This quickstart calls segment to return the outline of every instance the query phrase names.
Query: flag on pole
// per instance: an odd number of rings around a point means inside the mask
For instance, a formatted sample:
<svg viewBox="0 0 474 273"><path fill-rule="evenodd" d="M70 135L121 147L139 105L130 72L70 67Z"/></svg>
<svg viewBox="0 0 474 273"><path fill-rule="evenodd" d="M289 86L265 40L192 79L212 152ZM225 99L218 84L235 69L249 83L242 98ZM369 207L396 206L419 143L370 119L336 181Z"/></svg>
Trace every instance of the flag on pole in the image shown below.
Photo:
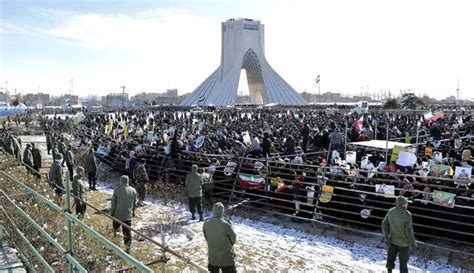
<svg viewBox="0 0 474 273"><path fill-rule="evenodd" d="M362 113L356 121L355 124L355 128L356 132L360 132L362 128L364 120L364 116Z"/></svg>
<svg viewBox="0 0 474 273"><path fill-rule="evenodd" d="M318 84L320 83L320 75L318 75L315 81L317 85Z"/></svg>

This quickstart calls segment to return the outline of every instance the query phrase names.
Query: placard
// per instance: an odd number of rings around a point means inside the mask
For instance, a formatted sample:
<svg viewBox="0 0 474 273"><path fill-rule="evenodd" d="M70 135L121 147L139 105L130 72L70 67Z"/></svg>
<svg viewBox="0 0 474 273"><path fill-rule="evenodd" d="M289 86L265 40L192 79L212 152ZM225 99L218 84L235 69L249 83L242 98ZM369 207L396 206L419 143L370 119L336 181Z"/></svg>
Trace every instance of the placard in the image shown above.
<svg viewBox="0 0 474 273"><path fill-rule="evenodd" d="M433 152L433 148L431 147L426 147L424 151L424 155L427 156L432 156Z"/></svg>
<svg viewBox="0 0 474 273"><path fill-rule="evenodd" d="M356 164L356 162L357 152L353 151L347 151L345 157L346 162L349 163Z"/></svg>
<svg viewBox="0 0 474 273"><path fill-rule="evenodd" d="M453 193L446 192L435 190L432 194L433 203L443 206L453 208L455 203L455 199L456 195Z"/></svg>
<svg viewBox="0 0 474 273"><path fill-rule="evenodd" d="M472 169L472 167L463 167L457 166L455 167L455 171L454 178L462 181L456 181L453 183L460 185L470 185L471 181Z"/></svg>
<svg viewBox="0 0 474 273"><path fill-rule="evenodd" d="M334 189L332 186L324 185L322 188L322 189L319 200L320 202L325 203L329 202L331 200Z"/></svg>
<svg viewBox="0 0 474 273"><path fill-rule="evenodd" d="M412 166L417 162L417 158L415 154L409 152L401 151L398 156L396 163L398 165L406 167Z"/></svg>
<svg viewBox="0 0 474 273"><path fill-rule="evenodd" d="M381 194L383 194L385 198L395 197L395 189L394 185L377 184L376 183L375 188L376 193Z"/></svg>

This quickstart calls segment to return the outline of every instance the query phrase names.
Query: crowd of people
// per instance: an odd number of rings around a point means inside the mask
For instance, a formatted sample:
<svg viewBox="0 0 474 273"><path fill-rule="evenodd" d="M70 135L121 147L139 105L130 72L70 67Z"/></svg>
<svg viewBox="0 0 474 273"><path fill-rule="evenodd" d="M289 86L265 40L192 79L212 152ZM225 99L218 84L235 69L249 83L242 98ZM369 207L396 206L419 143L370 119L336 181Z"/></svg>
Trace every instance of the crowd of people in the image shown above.
<svg viewBox="0 0 474 273"><path fill-rule="evenodd" d="M59 177L55 183L56 172L66 164L73 187L77 213L84 214L85 207L81 202L86 194L80 181L87 174L90 190L96 189L98 160L124 173L112 203L112 214L129 226L136 207L144 205L148 185L164 179L163 172L175 172L176 180L186 186L192 219L196 219L196 209L200 220L204 221L202 205L203 189L212 176L217 180L228 181L217 185L212 192L239 191L242 197L253 199L268 197L267 207L280 210L297 219L302 218L343 222L373 228L380 226L395 197L401 196L414 203L412 209L416 238L442 238L447 236L454 241L470 244L474 239L472 210L474 206L474 187L470 180L473 163L471 155L474 125L469 112L446 113L437 120L426 120L422 113L398 111L388 113L376 111L363 114L338 112L310 109L214 109L202 111L140 110L89 114L79 120L46 119L42 121L47 137L48 152L53 154L54 162L49 173L58 197L62 194ZM411 153L416 158L411 164L399 163L392 150L357 148L349 143L368 141L375 139L413 145L397 152ZM65 141L64 133L72 135L87 152L81 167L75 160L72 146ZM1 138L5 150L16 156L21 156L14 143L19 141L13 134L7 133ZM23 158L26 164L35 168L33 147L26 147ZM263 179L261 185L251 186L240 182L245 175ZM129 231L123 227L125 245L129 251L131 240ZM237 167L228 174L222 167L237 161ZM406 249L397 250L390 244L393 252L406 253ZM214 207L214 215L220 216L219 208ZM208 239L204 230L209 246L217 242ZM355 157L350 160L347 152L352 152ZM114 224L114 232L120 225ZM388 224L384 221L385 232ZM171 161L171 166L163 163Z"/></svg>

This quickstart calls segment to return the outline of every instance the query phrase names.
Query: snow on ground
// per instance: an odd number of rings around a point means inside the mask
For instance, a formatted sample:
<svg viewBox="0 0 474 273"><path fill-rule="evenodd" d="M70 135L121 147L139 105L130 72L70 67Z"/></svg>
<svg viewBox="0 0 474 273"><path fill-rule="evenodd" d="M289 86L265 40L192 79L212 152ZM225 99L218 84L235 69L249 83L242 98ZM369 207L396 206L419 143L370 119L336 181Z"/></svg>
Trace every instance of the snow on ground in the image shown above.
<svg viewBox="0 0 474 273"><path fill-rule="evenodd" d="M258 271L275 272L302 271L335 272L381 272L385 270L386 250L359 244L348 243L331 237L311 234L288 228L235 216L228 217L232 223L237 236L237 242L234 247L235 251L238 271ZM194 261L203 265L207 264L207 247L202 232L202 223L194 221L188 221L190 215L185 204L177 203L165 203L161 200L149 200L146 207L140 208L142 220L132 225L141 231L156 230L158 218L167 219L169 230L166 237L166 242L169 247L188 256ZM461 269L413 257L409 261L410 272L461 272ZM101 183L99 189L108 193L112 193L111 188ZM159 232L154 231L153 235L157 241L161 240ZM211 217L211 212L205 212L205 218Z"/></svg>

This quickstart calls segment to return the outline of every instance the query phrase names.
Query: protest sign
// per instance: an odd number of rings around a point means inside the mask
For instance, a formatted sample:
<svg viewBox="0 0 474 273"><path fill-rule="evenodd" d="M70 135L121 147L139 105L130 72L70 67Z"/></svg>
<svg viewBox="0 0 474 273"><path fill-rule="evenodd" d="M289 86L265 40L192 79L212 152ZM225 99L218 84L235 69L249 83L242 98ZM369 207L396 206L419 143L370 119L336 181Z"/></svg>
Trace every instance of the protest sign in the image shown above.
<svg viewBox="0 0 474 273"><path fill-rule="evenodd" d="M432 194L433 203L444 206L448 207L453 208L455 203L455 199L456 195L453 193L446 192L435 190Z"/></svg>
<svg viewBox="0 0 474 273"><path fill-rule="evenodd" d="M376 193L381 194L383 194L385 198L395 197L395 188L393 185L377 184L375 186Z"/></svg>
<svg viewBox="0 0 474 273"><path fill-rule="evenodd" d="M455 167L455 171L454 178L460 181L456 181L453 183L460 185L468 185L471 183L472 167L463 167L457 166Z"/></svg>
<svg viewBox="0 0 474 273"><path fill-rule="evenodd" d="M412 166L417 162L417 158L415 154L409 152L401 151L398 156L398 158L396 162L397 165L403 166L405 167Z"/></svg>
<svg viewBox="0 0 474 273"><path fill-rule="evenodd" d="M319 200L320 202L325 203L329 202L331 200L334 189L332 186L324 185L321 192Z"/></svg>

